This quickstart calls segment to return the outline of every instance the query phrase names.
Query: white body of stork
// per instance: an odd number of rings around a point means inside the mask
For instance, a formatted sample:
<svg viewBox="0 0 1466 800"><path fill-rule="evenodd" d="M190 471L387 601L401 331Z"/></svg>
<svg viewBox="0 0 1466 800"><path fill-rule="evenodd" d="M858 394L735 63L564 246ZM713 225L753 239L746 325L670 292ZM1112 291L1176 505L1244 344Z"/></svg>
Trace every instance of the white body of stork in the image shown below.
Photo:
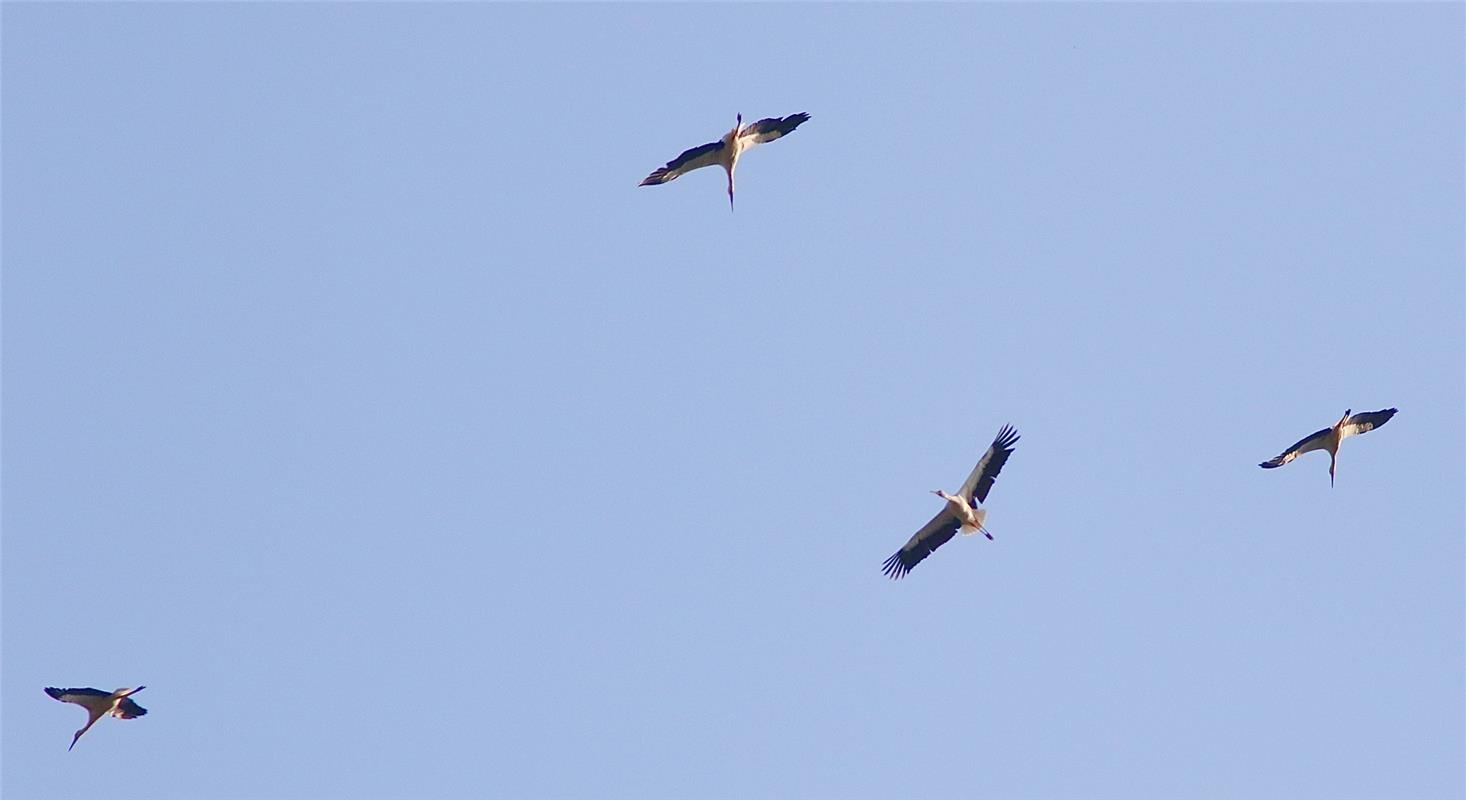
<svg viewBox="0 0 1466 800"><path fill-rule="evenodd" d="M727 188L731 211L734 200L734 173L740 156L754 145L775 140L791 132L810 118L808 113L803 112L780 118L766 118L746 126L742 125L742 115L738 113L735 127L719 140L686 150L664 166L654 171L638 185L645 186L666 183L692 170L714 165L723 166L727 175Z"/></svg>
<svg viewBox="0 0 1466 800"><path fill-rule="evenodd" d="M120 719L131 719L145 715L147 711L130 699L130 695L143 690L145 685L134 688L120 688L110 693L92 688L73 688L61 689L49 687L45 688L46 694L59 701L76 704L84 708L88 713L88 721L80 730L76 731L68 750L72 749L80 737L98 720L110 714Z"/></svg>
<svg viewBox="0 0 1466 800"><path fill-rule="evenodd" d="M933 491L947 503L927 524L912 536L904 546L883 563L883 572L894 580L904 577L912 568L960 531L964 536L980 532L992 540L992 534L985 528L986 510L979 505L985 501L999 473L1009 457L1019 436L1011 426L1004 425L1000 430L990 446L955 495L941 490Z"/></svg>
<svg viewBox="0 0 1466 800"><path fill-rule="evenodd" d="M1316 432L1296 443L1278 456L1258 465L1267 470L1287 464L1302 454L1316 450L1326 450L1330 457L1329 471L1331 488L1334 484L1338 449L1343 439L1370 431L1385 424L1397 413L1396 407L1377 411L1351 415L1352 409L1346 411L1339 421L1330 427Z"/></svg>

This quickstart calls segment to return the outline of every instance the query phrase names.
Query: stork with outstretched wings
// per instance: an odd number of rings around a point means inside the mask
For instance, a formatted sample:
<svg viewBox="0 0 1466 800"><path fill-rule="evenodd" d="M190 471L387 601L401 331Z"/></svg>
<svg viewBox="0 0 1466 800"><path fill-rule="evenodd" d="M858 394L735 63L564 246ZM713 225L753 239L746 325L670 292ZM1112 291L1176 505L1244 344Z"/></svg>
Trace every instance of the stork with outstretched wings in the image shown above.
<svg viewBox="0 0 1466 800"><path fill-rule="evenodd" d="M1330 457L1329 471L1331 488L1334 484L1337 455L1342 439L1368 432L1385 424L1397 413L1396 407L1372 412L1363 412L1351 415L1352 409L1346 411L1338 422L1299 441L1275 458L1258 465L1265 469L1277 468L1292 461L1300 455L1316 450L1326 450Z"/></svg>
<svg viewBox="0 0 1466 800"><path fill-rule="evenodd" d="M719 140L686 150L664 166L654 171L639 184L643 186L663 184L693 170L714 165L723 167L727 175L727 190L732 210L734 198L734 172L741 155L756 144L770 142L791 132L811 117L808 113L801 112L781 118L765 118L746 126L742 124L742 115L738 113L736 126Z"/></svg>
<svg viewBox="0 0 1466 800"><path fill-rule="evenodd" d="M1000 430L990 446L955 495L941 490L932 491L946 502L945 506L899 550L883 563L883 573L894 579L904 577L911 569L960 531L965 535L981 532L991 540L993 535L985 528L986 509L980 506L986 499L999 473L1011 454L1019 437L1013 427L1005 425Z"/></svg>
<svg viewBox="0 0 1466 800"><path fill-rule="evenodd" d="M61 689L50 687L45 688L46 694L59 701L79 705L88 712L88 721L80 730L76 731L68 750L72 749L79 738L98 720L109 714L121 719L133 719L147 714L147 710L138 705L129 696L143 690L145 685L134 688L120 688L110 693L92 688L71 688Z"/></svg>

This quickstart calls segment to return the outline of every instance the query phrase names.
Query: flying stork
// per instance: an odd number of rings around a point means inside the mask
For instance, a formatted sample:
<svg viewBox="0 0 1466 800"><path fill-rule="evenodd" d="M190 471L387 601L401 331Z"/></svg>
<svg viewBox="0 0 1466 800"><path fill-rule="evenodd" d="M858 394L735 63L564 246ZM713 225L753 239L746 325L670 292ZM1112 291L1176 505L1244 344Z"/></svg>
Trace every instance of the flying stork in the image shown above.
<svg viewBox="0 0 1466 800"><path fill-rule="evenodd" d="M654 171L638 185L643 186L663 184L687 172L704 167L716 165L723 167L727 174L730 211L733 207L734 193L734 171L741 155L754 145L775 140L791 132L811 117L808 113L802 112L781 118L765 118L747 126L743 125L741 112L737 116L737 123L721 140L688 149L662 167Z"/></svg>
<svg viewBox="0 0 1466 800"><path fill-rule="evenodd" d="M1331 459L1329 469L1331 488L1334 484L1337 453L1343 439L1368 432L1385 424L1397 413L1396 407L1377 411L1351 415L1352 409L1345 411L1343 416L1331 427L1318 431L1301 440L1276 457L1258 465L1265 469L1272 469L1288 463L1304 453L1321 449L1327 451Z"/></svg>
<svg viewBox="0 0 1466 800"><path fill-rule="evenodd" d="M109 714L121 719L131 719L145 715L147 711L132 700L129 696L143 690L145 686L134 688L120 688L111 693L92 688L73 688L61 689L49 687L45 688L46 694L59 701L76 704L87 710L89 716L86 725L76 732L68 749L72 749L80 737L98 720Z"/></svg>
<svg viewBox="0 0 1466 800"><path fill-rule="evenodd" d="M944 500L946 505L899 550L884 562L883 572L893 579L902 578L917 564L960 531L964 536L981 532L991 540L993 535L983 526L987 511L978 504L985 501L999 473L1011 454L1019 437L1011 426L1005 425L1000 430L990 446L955 495L949 494L939 489L932 492Z"/></svg>

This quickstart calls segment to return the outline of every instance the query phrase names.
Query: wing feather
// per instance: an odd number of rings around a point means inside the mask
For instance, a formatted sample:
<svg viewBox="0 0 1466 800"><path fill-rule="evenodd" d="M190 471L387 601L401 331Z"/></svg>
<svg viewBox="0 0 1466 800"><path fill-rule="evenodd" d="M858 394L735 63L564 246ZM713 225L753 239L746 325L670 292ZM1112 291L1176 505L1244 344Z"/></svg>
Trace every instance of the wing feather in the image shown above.
<svg viewBox="0 0 1466 800"><path fill-rule="evenodd" d="M959 527L958 520L945 503L943 509L909 539L904 546L884 562L883 572L893 579L902 578L917 564L954 536Z"/></svg>
<svg viewBox="0 0 1466 800"><path fill-rule="evenodd" d="M46 694L59 701L86 705L86 698L110 697L112 693L92 688L71 688L61 689L48 686L45 690Z"/></svg>
<svg viewBox="0 0 1466 800"><path fill-rule="evenodd" d="M974 498L977 503L985 502L997 476L1013 451L1014 445L1020 437L1010 425L1004 425L1000 430L988 449L961 486L958 494L973 504Z"/></svg>
<svg viewBox="0 0 1466 800"><path fill-rule="evenodd" d="M801 112L781 118L768 118L762 119L745 127L740 135L743 147L749 147L753 145L772 141L790 133L810 118L809 113Z"/></svg>
<svg viewBox="0 0 1466 800"><path fill-rule="evenodd" d="M1396 407L1372 412L1362 412L1351 416L1341 428L1341 437L1344 438L1368 432L1383 425L1390 420L1397 411Z"/></svg>
<svg viewBox="0 0 1466 800"><path fill-rule="evenodd" d="M687 172L719 163L720 154L726 144L720 140L688 149L662 167L655 170L638 185L644 186L661 184L674 179Z"/></svg>
<svg viewBox="0 0 1466 800"><path fill-rule="evenodd" d="M1300 455L1312 451L1326 448L1328 437L1332 433L1332 428L1325 428L1310 435L1299 441L1278 456L1266 462L1262 462L1259 466L1266 469L1276 468L1288 463Z"/></svg>
<svg viewBox="0 0 1466 800"><path fill-rule="evenodd" d="M146 709L138 705L129 697L121 700L113 714L115 716L122 719L131 719L145 715L148 713Z"/></svg>

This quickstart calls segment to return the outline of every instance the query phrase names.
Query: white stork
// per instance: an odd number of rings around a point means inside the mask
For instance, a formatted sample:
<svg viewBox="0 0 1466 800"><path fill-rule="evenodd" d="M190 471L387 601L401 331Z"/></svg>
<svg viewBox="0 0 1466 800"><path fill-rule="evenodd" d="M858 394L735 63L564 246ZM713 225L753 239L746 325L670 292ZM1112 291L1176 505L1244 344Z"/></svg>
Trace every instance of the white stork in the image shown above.
<svg viewBox="0 0 1466 800"><path fill-rule="evenodd" d="M1334 484L1337 453L1343 439L1370 431L1383 425L1397 413L1396 407L1377 411L1351 415L1352 409L1346 411L1339 421L1330 427L1316 432L1296 443L1278 456L1258 465L1267 470L1287 464L1303 453L1322 449L1327 451L1331 459L1329 469L1331 488Z"/></svg>
<svg viewBox="0 0 1466 800"><path fill-rule="evenodd" d="M984 526L987 510L981 507L1019 437L1011 426L1005 425L1000 430L990 446L955 495L939 490L932 491L946 502L945 506L899 550L884 562L883 572L894 580L904 577L913 567L960 531L966 536L981 532L991 540L993 536Z"/></svg>
<svg viewBox="0 0 1466 800"><path fill-rule="evenodd" d="M110 714L120 719L131 719L145 715L147 711L132 700L129 696L143 690L145 686L134 688L120 688L111 693L92 688L73 688L61 689L49 687L45 688L46 694L59 701L76 704L87 710L89 716L86 725L76 732L68 750L72 749L79 738L98 720Z"/></svg>
<svg viewBox="0 0 1466 800"><path fill-rule="evenodd" d="M668 182L687 172L704 167L716 165L723 167L727 174L730 211L733 207L734 193L734 171L741 155L754 145L772 141L789 133L811 117L808 113L803 112L780 118L765 118L747 126L742 125L742 115L738 113L736 126L719 140L686 150L663 167L656 169L639 186L657 185Z"/></svg>

